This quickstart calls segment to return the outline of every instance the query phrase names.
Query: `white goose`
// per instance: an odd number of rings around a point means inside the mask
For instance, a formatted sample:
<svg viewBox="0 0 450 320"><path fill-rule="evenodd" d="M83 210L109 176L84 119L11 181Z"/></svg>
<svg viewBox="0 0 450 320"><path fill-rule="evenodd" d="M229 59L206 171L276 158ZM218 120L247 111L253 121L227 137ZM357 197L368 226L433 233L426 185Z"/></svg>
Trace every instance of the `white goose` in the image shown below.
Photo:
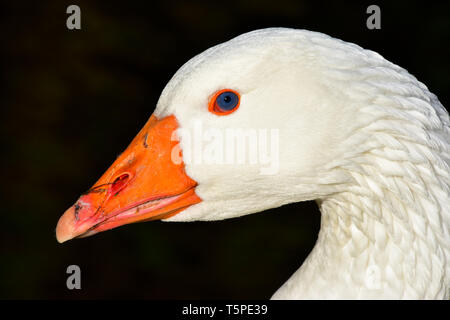
<svg viewBox="0 0 450 320"><path fill-rule="evenodd" d="M314 199L318 202L322 217L317 243L299 270L273 295L274 299L325 298L388 298L421 299L450 298L450 131L449 116L434 94L405 70L391 63L376 53L316 32L279 28L272 28L251 32L209 49L186 63L174 76L163 91L154 114L128 148L89 191L83 195L61 218L56 229L58 241L87 236L128 223L158 219L170 221L215 220L237 217L294 202ZM278 133L272 137L276 159L275 174L262 173L260 163L246 161L221 163L201 160L197 156L215 148L207 144L193 147L203 135L198 136L199 128L211 138L229 129L249 129Z"/></svg>

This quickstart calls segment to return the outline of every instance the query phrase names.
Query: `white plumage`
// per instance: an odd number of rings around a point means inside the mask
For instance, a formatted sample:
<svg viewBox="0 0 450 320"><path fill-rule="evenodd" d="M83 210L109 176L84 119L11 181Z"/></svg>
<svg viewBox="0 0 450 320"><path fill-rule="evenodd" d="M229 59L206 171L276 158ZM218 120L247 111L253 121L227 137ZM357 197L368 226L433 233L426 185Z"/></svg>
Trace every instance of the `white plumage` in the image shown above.
<svg viewBox="0 0 450 320"><path fill-rule="evenodd" d="M450 131L449 116L434 94L405 70L391 63L376 53L316 32L277 28L252 31L208 50L189 61L180 69L164 89L155 112L156 117L175 115L180 125L180 146L186 148L186 132L193 131L196 121L201 120L205 129L248 128L279 129L279 173L274 175L260 175L256 165L246 164L220 166L202 163L186 163L186 173L199 184L196 190L202 201L167 220L171 221L218 220L252 213L294 202L315 199L319 205L322 217L320 233L314 249L298 271L273 295L274 299L321 298L384 298L429 299L450 297ZM228 117L218 117L205 110L209 94L223 88L230 88L241 92L241 107Z"/></svg>

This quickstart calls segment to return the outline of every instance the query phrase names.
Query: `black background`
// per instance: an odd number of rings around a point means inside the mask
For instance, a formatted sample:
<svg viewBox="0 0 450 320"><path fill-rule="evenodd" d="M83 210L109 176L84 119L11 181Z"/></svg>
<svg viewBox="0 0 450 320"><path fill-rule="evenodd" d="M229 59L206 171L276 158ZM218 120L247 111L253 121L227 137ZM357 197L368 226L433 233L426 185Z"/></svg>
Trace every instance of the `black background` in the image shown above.
<svg viewBox="0 0 450 320"><path fill-rule="evenodd" d="M378 52L391 61L405 68L423 82L448 107L450 80L449 71L450 5L431 1L415 4L409 1L385 3L376 2L381 8L381 30L368 30L366 9L372 2L361 1L358 5L342 1L327 3L316 1L253 1L163 2L141 1L10 1L1 7L2 81L0 124L1 166L0 298L36 299L47 298L150 298L165 299L268 298L301 264L314 245L320 223L320 215L315 202L294 204L237 219L210 223L174 223L152 222L131 225L60 245L55 240L55 226L59 217L108 167L148 119L165 84L184 62L209 47L251 30L279 26L320 31ZM82 272L82 290L67 291L65 270L70 263L80 265ZM81 31L69 31L66 27L66 7L76 3L81 9Z"/></svg>

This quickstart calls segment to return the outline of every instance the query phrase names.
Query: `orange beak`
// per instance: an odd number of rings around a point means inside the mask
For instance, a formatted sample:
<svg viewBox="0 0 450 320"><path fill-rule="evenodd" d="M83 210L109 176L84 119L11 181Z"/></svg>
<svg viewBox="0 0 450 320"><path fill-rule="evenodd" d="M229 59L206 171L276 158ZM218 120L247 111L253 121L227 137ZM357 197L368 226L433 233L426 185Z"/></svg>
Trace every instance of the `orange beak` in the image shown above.
<svg viewBox="0 0 450 320"><path fill-rule="evenodd" d="M172 159L173 150L177 150L177 141L171 137L179 126L174 115L159 119L152 115L144 127L133 140L126 150L117 159L92 188L82 195L75 204L64 213L59 220L56 230L57 241L61 243L76 237L84 237L130 223L168 218L178 213L188 207L201 201L194 189L197 184L185 172L183 163Z"/></svg>

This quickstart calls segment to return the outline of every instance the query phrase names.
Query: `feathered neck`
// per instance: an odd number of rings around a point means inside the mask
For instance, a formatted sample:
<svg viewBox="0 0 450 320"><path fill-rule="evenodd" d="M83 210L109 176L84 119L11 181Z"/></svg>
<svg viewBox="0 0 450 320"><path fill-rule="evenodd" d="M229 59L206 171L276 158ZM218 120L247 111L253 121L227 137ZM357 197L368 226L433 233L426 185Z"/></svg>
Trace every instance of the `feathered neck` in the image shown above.
<svg viewBox="0 0 450 320"><path fill-rule="evenodd" d="M394 65L388 64L378 71L371 70L373 75L360 80L357 87L353 86L350 92L359 106L358 120L352 133L343 144L344 156L325 169L346 172L352 181L337 192L318 200L322 216L321 228L316 245L303 265L275 294L272 298L293 299L305 298L370 299L423 299L450 298L450 169L450 133L449 116L435 96L413 77ZM346 73L341 71L337 75L345 79ZM390 79L395 82L388 85ZM367 91L371 94L360 94Z"/></svg>
<svg viewBox="0 0 450 320"><path fill-rule="evenodd" d="M322 216L320 233L315 247L301 268L276 293L273 298L292 299L304 298L373 299L381 298L404 299L422 299L449 298L450 267L447 262L450 257L450 245L448 241L448 226L445 222L445 211L448 207L446 195L441 192L439 178L421 174L421 166L410 163L399 163L395 166L392 160L383 159L388 162L385 171L365 165L365 175L361 172L353 172L357 184L346 191L318 201ZM412 176L405 176L405 171L409 171ZM397 173L393 172L396 167Z"/></svg>

